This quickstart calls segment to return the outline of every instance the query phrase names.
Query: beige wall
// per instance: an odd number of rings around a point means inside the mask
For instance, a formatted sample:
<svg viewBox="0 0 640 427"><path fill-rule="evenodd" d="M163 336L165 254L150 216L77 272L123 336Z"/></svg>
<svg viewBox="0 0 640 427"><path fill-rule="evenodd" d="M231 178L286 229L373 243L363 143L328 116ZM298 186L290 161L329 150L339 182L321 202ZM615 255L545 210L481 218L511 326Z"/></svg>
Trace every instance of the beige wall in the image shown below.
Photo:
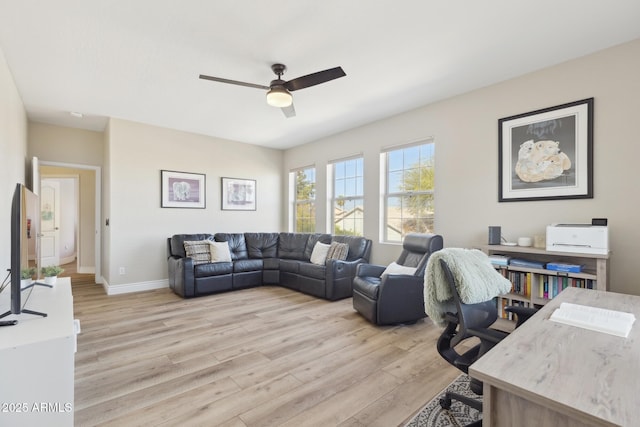
<svg viewBox="0 0 640 427"><path fill-rule="evenodd" d="M30 122L28 127L29 157L36 156L42 161L98 166L102 166L103 160L103 132L98 132L64 127L34 122Z"/></svg>
<svg viewBox="0 0 640 427"><path fill-rule="evenodd" d="M611 262L611 289L618 292L640 294L635 263L637 243L640 239L640 229L637 224L637 212L634 208L639 191L633 173L640 155L637 127L640 104L640 40L632 42L495 85L439 102L385 120L285 151L284 171L315 163L317 170L317 201L326 200L326 163L330 160L363 152L365 163L365 235L375 240L372 254L373 262L385 264L395 259L399 251L399 246L379 243L379 154L382 147L434 136L436 146L436 231L443 235L446 247L467 247L486 243L488 225L501 225L503 232L509 239L543 233L546 225L557 222L590 223L592 217L605 217L609 219L612 255ZM497 122L500 118L591 97L595 97L594 144L594 199L498 203L498 143ZM317 224L325 224L324 207L319 205Z"/></svg>
<svg viewBox="0 0 640 427"><path fill-rule="evenodd" d="M262 231L279 231L283 215L281 191L282 175L282 151L146 125L112 118L109 123L105 162L109 184L105 188L105 216L110 222L105 239L106 256L109 264L103 272L109 286L161 281L167 279L166 239L175 233L200 233ZM160 170L169 170L206 174L206 209L160 208ZM257 180L257 211L221 211L221 177L229 177L253 179ZM125 267L125 275L120 274L120 267Z"/></svg>
<svg viewBox="0 0 640 427"><path fill-rule="evenodd" d="M16 183L25 183L25 174L27 159L27 119L23 104L5 59L3 52L0 48L0 195L0 243L0 268L3 278L5 270L10 267L10 247L9 243L11 238L10 227L11 202Z"/></svg>

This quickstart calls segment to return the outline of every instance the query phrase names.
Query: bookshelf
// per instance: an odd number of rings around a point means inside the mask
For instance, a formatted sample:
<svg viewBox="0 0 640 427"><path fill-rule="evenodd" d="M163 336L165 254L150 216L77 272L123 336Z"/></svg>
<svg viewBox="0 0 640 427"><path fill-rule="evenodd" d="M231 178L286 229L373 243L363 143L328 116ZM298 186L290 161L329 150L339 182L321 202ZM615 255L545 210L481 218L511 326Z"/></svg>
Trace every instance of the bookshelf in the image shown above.
<svg viewBox="0 0 640 427"><path fill-rule="evenodd" d="M512 292L498 298L497 302L500 316L507 319L509 314L504 312L503 307L510 305L521 305L527 307L539 307L544 305L566 287L576 287L609 291L609 265L610 255L586 254L582 253L549 251L531 247L496 245L484 245L477 247L488 255L503 255L507 257L528 260L545 264L551 262L583 265L580 273L572 272L555 271L531 266L496 266L499 272L509 279L514 285Z"/></svg>

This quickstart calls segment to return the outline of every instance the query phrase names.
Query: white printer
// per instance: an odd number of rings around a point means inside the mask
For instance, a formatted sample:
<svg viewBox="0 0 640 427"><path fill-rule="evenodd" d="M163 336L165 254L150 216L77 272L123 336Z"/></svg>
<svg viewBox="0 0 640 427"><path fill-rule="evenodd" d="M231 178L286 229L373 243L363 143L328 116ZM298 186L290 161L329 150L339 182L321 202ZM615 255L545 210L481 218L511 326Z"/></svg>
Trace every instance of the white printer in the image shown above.
<svg viewBox="0 0 640 427"><path fill-rule="evenodd" d="M593 254L607 255L609 252L609 242L608 227L600 225L580 224L553 224L546 227L546 251L552 251L569 252Z"/></svg>

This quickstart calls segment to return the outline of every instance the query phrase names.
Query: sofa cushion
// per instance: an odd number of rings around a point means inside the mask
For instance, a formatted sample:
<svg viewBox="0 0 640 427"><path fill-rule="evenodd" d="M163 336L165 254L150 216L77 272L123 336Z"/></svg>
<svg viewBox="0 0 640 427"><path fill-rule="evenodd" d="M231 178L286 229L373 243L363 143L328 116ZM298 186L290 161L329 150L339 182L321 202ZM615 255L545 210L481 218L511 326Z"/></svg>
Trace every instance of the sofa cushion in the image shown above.
<svg viewBox="0 0 640 427"><path fill-rule="evenodd" d="M332 237L332 242L346 243L349 247L347 258L350 261L365 257L369 258L368 257L367 249L369 248L369 240L363 237L359 236L347 236L337 235Z"/></svg>
<svg viewBox="0 0 640 427"><path fill-rule="evenodd" d="M275 270L279 269L280 261L278 258L267 258L263 259L263 268L266 270Z"/></svg>
<svg viewBox="0 0 640 427"><path fill-rule="evenodd" d="M345 243L332 242L330 246L329 250L327 254L327 259L343 260L347 259L349 249L349 245Z"/></svg>
<svg viewBox="0 0 640 427"><path fill-rule="evenodd" d="M199 264L194 266L194 277L199 278L213 276L217 276L227 274L231 274L233 270L233 263L229 262L219 262L217 263L211 263Z"/></svg>
<svg viewBox="0 0 640 427"><path fill-rule="evenodd" d="M383 272L381 276L388 275L414 275L416 271L416 267L412 267L400 265L393 261Z"/></svg>
<svg viewBox="0 0 640 427"><path fill-rule="evenodd" d="M299 268L299 274L304 276L322 280L326 277L326 265L318 265L310 263L300 263Z"/></svg>
<svg viewBox="0 0 640 427"><path fill-rule="evenodd" d="M214 236L215 241L222 242L227 242L231 253L231 257L233 261L240 259L248 259L248 254L247 249L245 241L244 233L216 233Z"/></svg>
<svg viewBox="0 0 640 427"><path fill-rule="evenodd" d="M231 262L231 255L228 243L226 242L219 242L209 241L211 254L211 262Z"/></svg>
<svg viewBox="0 0 640 427"><path fill-rule="evenodd" d="M301 262L297 260L281 259L280 258L279 267L280 272L283 272L298 273Z"/></svg>
<svg viewBox="0 0 640 427"><path fill-rule="evenodd" d="M176 256L182 258L186 256L184 241L193 241L212 240L213 236L210 234L176 234L171 237L170 242L170 251L172 256Z"/></svg>
<svg viewBox="0 0 640 427"><path fill-rule="evenodd" d="M320 242L326 244L331 244L331 235L327 234L315 233L313 234L308 234L308 238L305 246L303 259L307 261L310 260L313 251L317 242Z"/></svg>
<svg viewBox="0 0 640 427"><path fill-rule="evenodd" d="M279 233L245 233L245 240L249 258L272 258L277 256L278 242Z"/></svg>
<svg viewBox="0 0 640 427"><path fill-rule="evenodd" d="M233 263L233 269L234 273L237 272L262 271L263 267L263 259L246 259L244 260L238 260Z"/></svg>
<svg viewBox="0 0 640 427"><path fill-rule="evenodd" d="M211 247L208 241L204 240L197 241L183 241L186 256L192 259L194 265L211 262L211 254L210 249Z"/></svg>
<svg viewBox="0 0 640 427"><path fill-rule="evenodd" d="M307 242L309 238L310 234L306 233L279 233L278 256L283 259L297 259L295 260L305 259L304 254ZM306 258L307 261L309 258Z"/></svg>
<svg viewBox="0 0 640 427"><path fill-rule="evenodd" d="M380 278L372 277L356 277L353 282L353 291L358 292L366 296L372 300L377 300L381 281Z"/></svg>
<svg viewBox="0 0 640 427"><path fill-rule="evenodd" d="M316 242L312 253L310 258L310 262L317 265L323 265L325 264L330 246L329 244L325 244L321 242Z"/></svg>

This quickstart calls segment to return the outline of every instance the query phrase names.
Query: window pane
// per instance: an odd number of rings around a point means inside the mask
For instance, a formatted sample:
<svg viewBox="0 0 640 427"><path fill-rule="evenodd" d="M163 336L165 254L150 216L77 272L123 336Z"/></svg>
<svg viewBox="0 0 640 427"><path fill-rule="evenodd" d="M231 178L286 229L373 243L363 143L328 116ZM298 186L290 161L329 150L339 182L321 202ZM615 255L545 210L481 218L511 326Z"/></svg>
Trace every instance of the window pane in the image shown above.
<svg viewBox="0 0 640 427"><path fill-rule="evenodd" d="M343 163L336 163L332 166L334 166L334 175L335 179L340 179L345 177L345 168Z"/></svg>
<svg viewBox="0 0 640 427"><path fill-rule="evenodd" d="M346 194L345 184L345 180L343 179L339 179L341 180L336 180L334 187L334 195L336 198L339 197L344 197Z"/></svg>
<svg viewBox="0 0 640 427"><path fill-rule="evenodd" d="M418 166L420 162L420 147L416 146L417 147L413 147L407 148L403 150L404 158L404 163L403 167L405 168L414 167Z"/></svg>
<svg viewBox="0 0 640 427"><path fill-rule="evenodd" d="M363 235L363 202L362 198L363 194L363 158L358 158L335 163L334 167L344 170L343 176L339 179L337 174L334 176L333 223L333 233L344 235Z"/></svg>
<svg viewBox="0 0 640 427"><path fill-rule="evenodd" d="M433 191L435 187L434 178L434 143L428 143L400 149L386 153L388 170L386 171L387 183L385 218L385 240L390 241L401 241L406 234L412 232L426 233L433 232L434 216ZM392 192L397 194L391 197Z"/></svg>
<svg viewBox="0 0 640 427"><path fill-rule="evenodd" d="M404 174L402 170L398 171L389 173L387 182L388 186L388 193L395 193L403 191L403 178Z"/></svg>
<svg viewBox="0 0 640 427"><path fill-rule="evenodd" d="M403 154L401 150L393 151L387 153L387 162L389 171L397 171L403 169Z"/></svg>
<svg viewBox="0 0 640 427"><path fill-rule="evenodd" d="M307 168L307 169L296 171L295 208L295 231L300 232L315 232L315 168Z"/></svg>
<svg viewBox="0 0 640 427"><path fill-rule="evenodd" d="M352 197L358 195L356 191L357 190L356 183L356 179L354 178L347 178L345 181L345 196L350 197Z"/></svg>

